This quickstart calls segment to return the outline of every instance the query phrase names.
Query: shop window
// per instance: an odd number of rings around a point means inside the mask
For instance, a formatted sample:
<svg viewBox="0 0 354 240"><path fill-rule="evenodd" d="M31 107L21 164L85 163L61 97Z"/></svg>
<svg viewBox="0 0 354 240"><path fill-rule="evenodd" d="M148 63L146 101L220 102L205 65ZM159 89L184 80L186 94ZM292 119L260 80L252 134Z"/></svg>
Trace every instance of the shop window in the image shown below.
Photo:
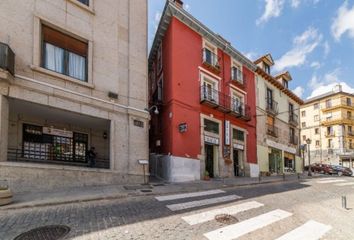
<svg viewBox="0 0 354 240"><path fill-rule="evenodd" d="M206 119L204 119L204 129L205 131L217 134L219 134L219 124L213 121Z"/></svg>
<svg viewBox="0 0 354 240"><path fill-rule="evenodd" d="M66 34L60 32L49 27L42 25L42 67L52 71L66 75L74 78L79 80L87 82L87 65L88 45L87 43L74 38Z"/></svg>

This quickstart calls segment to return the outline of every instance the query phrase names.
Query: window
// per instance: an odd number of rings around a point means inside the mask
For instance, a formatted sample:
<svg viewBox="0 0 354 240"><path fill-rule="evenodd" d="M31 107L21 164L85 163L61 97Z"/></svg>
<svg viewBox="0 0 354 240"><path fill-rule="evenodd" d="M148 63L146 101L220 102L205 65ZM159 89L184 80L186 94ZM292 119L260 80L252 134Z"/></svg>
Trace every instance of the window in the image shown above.
<svg viewBox="0 0 354 240"><path fill-rule="evenodd" d="M233 66L231 69L231 76L232 80L235 80L241 83L242 85L243 83L243 75L241 69L240 71L240 67L236 66Z"/></svg>
<svg viewBox="0 0 354 240"><path fill-rule="evenodd" d="M315 115L314 117L314 121L319 121L319 115Z"/></svg>
<svg viewBox="0 0 354 240"><path fill-rule="evenodd" d="M314 105L314 109L319 109L319 103L315 103Z"/></svg>
<svg viewBox="0 0 354 240"><path fill-rule="evenodd" d="M161 78L158 83L157 86L157 100L160 102L164 101L163 100L163 78Z"/></svg>
<svg viewBox="0 0 354 240"><path fill-rule="evenodd" d="M306 122L302 122L302 127L305 128L306 126Z"/></svg>
<svg viewBox="0 0 354 240"><path fill-rule="evenodd" d="M211 101L217 103L219 102L218 87L218 81L211 78L202 73L201 74L201 80L202 84L201 89L201 100L206 100Z"/></svg>
<svg viewBox="0 0 354 240"><path fill-rule="evenodd" d="M348 126L348 133L351 133L349 134L353 133L352 130L352 126Z"/></svg>
<svg viewBox="0 0 354 240"><path fill-rule="evenodd" d="M272 109L270 110L274 109L273 104L273 93L272 89L268 88L267 89L266 95L267 97L267 109Z"/></svg>
<svg viewBox="0 0 354 240"><path fill-rule="evenodd" d="M332 104L331 99L327 99L329 100L326 100L326 108L328 108L332 107Z"/></svg>
<svg viewBox="0 0 354 240"><path fill-rule="evenodd" d="M315 128L315 134L319 134L319 128Z"/></svg>
<svg viewBox="0 0 354 240"><path fill-rule="evenodd" d="M283 86L286 88L288 88L288 81L284 80L283 81Z"/></svg>
<svg viewBox="0 0 354 240"><path fill-rule="evenodd" d="M295 129L294 128L290 128L289 131L290 142L294 144L297 144L297 142L295 138Z"/></svg>
<svg viewBox="0 0 354 240"><path fill-rule="evenodd" d="M306 116L306 111L301 111L301 116L304 117Z"/></svg>
<svg viewBox="0 0 354 240"><path fill-rule="evenodd" d="M351 98L347 97L349 98L346 98L346 102L347 106L351 106L352 104Z"/></svg>
<svg viewBox="0 0 354 240"><path fill-rule="evenodd" d="M62 33L46 26L42 26L42 38L43 42L42 47L42 67L52 71L66 75L77 79L83 81L87 82L87 60L88 44L84 42Z"/></svg>
<svg viewBox="0 0 354 240"><path fill-rule="evenodd" d="M333 148L332 139L328 139L328 148Z"/></svg>
<svg viewBox="0 0 354 240"><path fill-rule="evenodd" d="M219 124L216 122L206 119L204 119L204 130L212 133L219 134Z"/></svg>
<svg viewBox="0 0 354 240"><path fill-rule="evenodd" d="M245 137L245 135L243 131L237 129L233 129L233 139L239 140L240 141L244 141Z"/></svg>
<svg viewBox="0 0 354 240"><path fill-rule="evenodd" d="M320 141L318 140L316 140L316 147L319 147L320 145Z"/></svg>
<svg viewBox="0 0 354 240"><path fill-rule="evenodd" d="M334 127L331 126L327 127L327 135L329 136L333 136L334 134L333 128Z"/></svg>
<svg viewBox="0 0 354 240"><path fill-rule="evenodd" d="M264 66L264 71L269 74L270 74L270 66L268 64L264 63L263 62Z"/></svg>
<svg viewBox="0 0 354 240"><path fill-rule="evenodd" d="M217 53L217 48L210 44L206 42L204 42L203 47L203 63L207 63L206 64L216 68L219 68L219 63Z"/></svg>
<svg viewBox="0 0 354 240"><path fill-rule="evenodd" d="M353 145L352 140L349 140L349 149L353 149Z"/></svg>
<svg viewBox="0 0 354 240"><path fill-rule="evenodd" d="M306 135L303 135L302 137L303 141L306 141Z"/></svg>
<svg viewBox="0 0 354 240"><path fill-rule="evenodd" d="M245 113L244 104L244 96L235 92L236 91L232 91L231 104L232 111L237 112L235 113L243 114Z"/></svg>
<svg viewBox="0 0 354 240"><path fill-rule="evenodd" d="M350 119L352 118L352 114L351 111L347 111L347 118Z"/></svg>
<svg viewBox="0 0 354 240"><path fill-rule="evenodd" d="M77 0L83 4L87 5L88 7L89 5L89 0Z"/></svg>

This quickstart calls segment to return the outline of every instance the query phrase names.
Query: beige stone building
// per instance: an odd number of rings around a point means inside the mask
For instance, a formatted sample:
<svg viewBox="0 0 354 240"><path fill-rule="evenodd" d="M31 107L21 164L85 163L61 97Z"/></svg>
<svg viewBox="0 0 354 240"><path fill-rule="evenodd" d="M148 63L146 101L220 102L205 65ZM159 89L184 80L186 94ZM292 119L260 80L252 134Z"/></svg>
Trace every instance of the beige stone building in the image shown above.
<svg viewBox="0 0 354 240"><path fill-rule="evenodd" d="M338 165L340 164L347 167L353 168L354 156L354 95L342 91L341 85L337 85L332 91L316 97L307 100L301 108L300 118L301 120L301 140L303 144L306 144L306 139L311 139L310 150L310 163L321 163ZM308 153L305 154L306 162L306 166L308 163Z"/></svg>
<svg viewBox="0 0 354 240"><path fill-rule="evenodd" d="M298 114L300 105L304 102L288 89L288 82L293 79L288 71L277 74L276 76L272 76L270 72L271 68L274 64L273 60L270 53L256 60L257 70L256 94L257 100L256 104L257 110L257 155L260 172L263 174L271 173L272 174L281 174L285 172L301 172L303 164L299 149L299 137L300 131Z"/></svg>
<svg viewBox="0 0 354 240"><path fill-rule="evenodd" d="M138 163L138 159L148 159L148 125L149 113L145 110L147 103L147 0L29 0L23 1L1 0L0 5L0 107L1 114L0 127L0 178L7 180L14 191L21 191L68 186L96 185L132 181L142 181L142 167ZM91 169L87 153L91 146L95 147L96 162Z"/></svg>

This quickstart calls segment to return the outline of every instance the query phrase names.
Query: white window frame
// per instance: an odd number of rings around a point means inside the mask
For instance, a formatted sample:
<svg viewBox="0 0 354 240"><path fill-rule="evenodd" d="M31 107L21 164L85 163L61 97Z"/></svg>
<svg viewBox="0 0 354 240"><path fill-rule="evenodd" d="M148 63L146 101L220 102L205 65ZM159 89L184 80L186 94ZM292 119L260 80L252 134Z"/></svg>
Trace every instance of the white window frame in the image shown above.
<svg viewBox="0 0 354 240"><path fill-rule="evenodd" d="M243 66L239 63L233 59L232 58L231 67L231 79L233 80L235 80L241 83L242 84L244 84L243 70ZM235 79L234 79L233 72L233 68L237 68L238 71L236 72L240 74L240 76Z"/></svg>
<svg viewBox="0 0 354 240"><path fill-rule="evenodd" d="M200 73L201 91L201 95L202 99L204 99L204 90L203 86L209 85L213 87L210 88L215 91L211 92L210 99L208 95L207 100L211 100L213 99L216 103L219 103L219 95L214 93L219 91L219 81L208 75L201 72Z"/></svg>
<svg viewBox="0 0 354 240"><path fill-rule="evenodd" d="M233 89L231 89L231 107L234 112L238 112L242 114L245 114L245 95L236 91ZM242 112L239 112L237 108L241 106L243 105ZM236 99L239 99L240 102L237 105L237 101L235 102Z"/></svg>

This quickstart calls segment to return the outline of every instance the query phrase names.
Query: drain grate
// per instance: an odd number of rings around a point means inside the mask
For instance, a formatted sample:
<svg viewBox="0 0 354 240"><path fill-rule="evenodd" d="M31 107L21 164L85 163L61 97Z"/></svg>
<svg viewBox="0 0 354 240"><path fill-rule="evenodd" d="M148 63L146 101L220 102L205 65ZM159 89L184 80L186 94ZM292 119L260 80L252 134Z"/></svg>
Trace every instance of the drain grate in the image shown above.
<svg viewBox="0 0 354 240"><path fill-rule="evenodd" d="M50 226L45 226L33 229L30 230L21 234L14 239L15 240L56 240L63 239L70 231L70 227L63 225L48 225Z"/></svg>
<svg viewBox="0 0 354 240"><path fill-rule="evenodd" d="M239 222L237 221L239 220L235 217L231 215L227 214L218 214L220 215L216 215L215 218L216 221L224 224L231 224Z"/></svg>

